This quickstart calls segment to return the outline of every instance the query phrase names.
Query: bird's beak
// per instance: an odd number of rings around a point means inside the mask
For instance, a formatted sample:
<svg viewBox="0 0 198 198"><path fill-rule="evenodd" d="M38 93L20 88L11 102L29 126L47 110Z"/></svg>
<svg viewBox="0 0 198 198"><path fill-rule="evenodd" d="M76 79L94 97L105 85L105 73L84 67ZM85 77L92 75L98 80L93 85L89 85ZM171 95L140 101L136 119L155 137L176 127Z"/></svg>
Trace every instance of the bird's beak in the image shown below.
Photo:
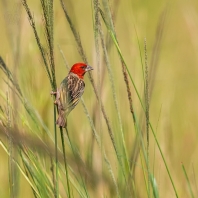
<svg viewBox="0 0 198 198"><path fill-rule="evenodd" d="M85 70L86 72L94 69L90 66L88 64Z"/></svg>

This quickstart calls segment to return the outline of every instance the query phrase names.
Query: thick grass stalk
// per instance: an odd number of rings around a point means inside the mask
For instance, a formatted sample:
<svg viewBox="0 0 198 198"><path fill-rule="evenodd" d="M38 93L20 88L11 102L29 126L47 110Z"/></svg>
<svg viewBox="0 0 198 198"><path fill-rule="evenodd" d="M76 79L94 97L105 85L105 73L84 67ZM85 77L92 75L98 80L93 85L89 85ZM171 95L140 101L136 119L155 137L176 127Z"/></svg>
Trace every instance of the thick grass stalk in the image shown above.
<svg viewBox="0 0 198 198"><path fill-rule="evenodd" d="M146 134L147 146L146 150L147 148L147 173L148 185L147 183L148 187L148 197L150 197L150 174L149 157L149 95L148 78L148 72L147 55L147 48L146 37L144 42L145 58L145 105L146 109L144 110L146 110L145 115L146 113Z"/></svg>
<svg viewBox="0 0 198 198"><path fill-rule="evenodd" d="M69 177L67 164L67 160L65 151L64 136L63 129L64 128L60 127L61 140L62 144L63 155L64 159L64 163L66 175L67 186L68 192L68 197L70 198L71 197L70 188Z"/></svg>
<svg viewBox="0 0 198 198"><path fill-rule="evenodd" d="M55 146L55 184L54 182L55 188L55 197L58 198L59 196L59 186L58 171L58 143L57 134L56 119L56 108L54 104L54 130Z"/></svg>

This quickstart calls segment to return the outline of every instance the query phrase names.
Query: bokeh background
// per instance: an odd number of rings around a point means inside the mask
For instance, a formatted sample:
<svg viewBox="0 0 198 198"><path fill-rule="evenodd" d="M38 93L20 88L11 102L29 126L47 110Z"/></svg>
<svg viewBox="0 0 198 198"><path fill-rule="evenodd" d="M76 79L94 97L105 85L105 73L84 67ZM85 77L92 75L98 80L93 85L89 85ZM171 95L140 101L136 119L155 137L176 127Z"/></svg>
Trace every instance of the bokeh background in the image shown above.
<svg viewBox="0 0 198 198"><path fill-rule="evenodd" d="M142 74L141 54L144 63L144 41L146 37L149 76L151 76L149 89L150 97L150 119L175 184L179 197L183 198L190 197L188 186L182 167L182 162L186 169L195 197L198 196L197 176L198 172L198 149L197 145L198 137L198 58L198 3L194 0L184 1L180 0L170 1L163 1L117 0L109 2L113 16L115 29L121 50L138 90L142 97L144 84ZM53 100L50 96L51 87L43 66L42 60L26 13L20 1L14 0L0 0L0 54L9 68L14 74L21 88L24 95L29 102L33 106L53 136ZM93 76L98 87L101 80L102 84L100 93L117 141L119 137L119 127L115 112L110 84L102 50L96 55L93 22L92 1L78 1L65 1L66 6L81 39L89 64L94 67ZM68 73L60 49L62 50L67 62L71 66L76 62L82 62L74 37L66 20L59 1L54 1L54 44L57 86ZM87 118L84 113L83 107L80 103L73 111L68 118L70 136L81 152L85 159L92 147L93 151L93 165L99 173L102 172L103 166L99 149L93 141L91 129ZM108 52L109 57L115 83L116 93L123 126L127 150L131 153L135 138L133 121L129 109L126 89L123 79L121 65L116 49L113 44ZM95 120L96 128L101 136L107 152L112 164L116 161L114 150L109 138L106 126L98 107L94 109L97 102L91 85L87 77L85 77L86 88L83 98L91 117L97 112ZM175 197L172 186L152 134L150 132L150 165L154 170L160 197ZM0 197L9 197L9 184L8 155L0 146ZM46 48L42 14L40 0L27 0L33 14L37 29L43 44ZM141 164L139 159L136 163L136 185L139 190L138 197L145 197L146 188L144 183ZM23 177L19 176L19 197L34 197L31 189ZM25 118L14 117L15 121L21 131L26 134L26 127L22 120L29 119L19 101L15 101L17 109ZM134 108L138 118L142 119L142 110L132 84L130 84ZM9 93L12 103L12 92L5 83L6 77L0 70L0 89L2 94ZM95 192L91 192L90 196L101 197L105 195L105 187L103 183ZM2 109L6 109L6 101L0 97L0 104ZM102 20L106 41L111 40ZM116 171L117 165L112 169ZM107 198L112 196L107 193ZM2 141L6 144L4 137ZM99 69L97 66L99 60Z"/></svg>

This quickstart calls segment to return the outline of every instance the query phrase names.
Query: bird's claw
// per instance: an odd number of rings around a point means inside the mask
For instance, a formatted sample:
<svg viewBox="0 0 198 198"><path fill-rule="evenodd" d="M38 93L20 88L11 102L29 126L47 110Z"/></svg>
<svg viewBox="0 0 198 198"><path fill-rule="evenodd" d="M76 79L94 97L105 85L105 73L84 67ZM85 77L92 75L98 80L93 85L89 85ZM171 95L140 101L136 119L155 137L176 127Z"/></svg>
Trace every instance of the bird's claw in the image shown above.
<svg viewBox="0 0 198 198"><path fill-rule="evenodd" d="M50 93L51 97L53 95L57 96L57 92L51 91ZM57 105L57 100L56 101L55 99L54 104Z"/></svg>
<svg viewBox="0 0 198 198"><path fill-rule="evenodd" d="M58 93L53 91L52 91L51 90L50 95L56 95Z"/></svg>

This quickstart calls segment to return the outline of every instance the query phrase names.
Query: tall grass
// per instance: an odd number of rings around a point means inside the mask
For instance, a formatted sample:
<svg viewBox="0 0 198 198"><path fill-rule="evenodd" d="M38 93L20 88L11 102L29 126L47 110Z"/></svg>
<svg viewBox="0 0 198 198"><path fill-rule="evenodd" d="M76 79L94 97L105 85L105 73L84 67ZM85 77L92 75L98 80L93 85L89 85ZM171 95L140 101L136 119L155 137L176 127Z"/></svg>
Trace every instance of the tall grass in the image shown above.
<svg viewBox="0 0 198 198"><path fill-rule="evenodd" d="M147 34L138 30L140 25L133 20L129 27L124 26L128 19L135 15L121 15L120 10L125 2L118 1L112 2L105 0L92 0L86 10L86 14L79 8L77 3L65 1L40 0L39 2L33 2L26 0L21 0L19 5L21 14L19 20L20 28L16 28L16 51L10 55L0 54L0 69L2 78L0 92L0 148L4 156L2 161L8 158L8 166L4 165L1 169L5 171L7 179L6 192L0 191L0 197L25 197L28 192L29 197L141 197L184 197L176 174L162 139L158 135L161 128L157 130L155 126L161 122L162 117L153 113L153 101L161 54L162 45L167 26L166 24L168 9L163 9L156 24L153 42L153 48L150 47L152 41L148 38L144 39L138 34ZM50 92L56 90L60 82L67 74L72 61L79 62L83 61L88 64L93 66L94 70L85 75L86 89L80 103L72 112L68 118L66 130L58 129L55 123L56 121L57 109L53 102L55 98L50 97ZM180 171L184 173L183 185L189 190L184 194L195 198L194 186L183 164ZM128 40L127 45L123 45L125 33L130 29L134 34L132 43ZM23 25L30 36L29 44L23 42ZM8 26L7 30L9 34L8 39L11 49L14 44L11 38L12 32ZM131 49L136 55L135 59L127 54ZM59 37L68 39L66 47ZM13 4L3 2L6 10ZM71 41L74 51L69 52L68 48ZM156 124L153 117L159 119ZM134 11L130 7L125 10ZM126 30L121 30L122 25Z"/></svg>

